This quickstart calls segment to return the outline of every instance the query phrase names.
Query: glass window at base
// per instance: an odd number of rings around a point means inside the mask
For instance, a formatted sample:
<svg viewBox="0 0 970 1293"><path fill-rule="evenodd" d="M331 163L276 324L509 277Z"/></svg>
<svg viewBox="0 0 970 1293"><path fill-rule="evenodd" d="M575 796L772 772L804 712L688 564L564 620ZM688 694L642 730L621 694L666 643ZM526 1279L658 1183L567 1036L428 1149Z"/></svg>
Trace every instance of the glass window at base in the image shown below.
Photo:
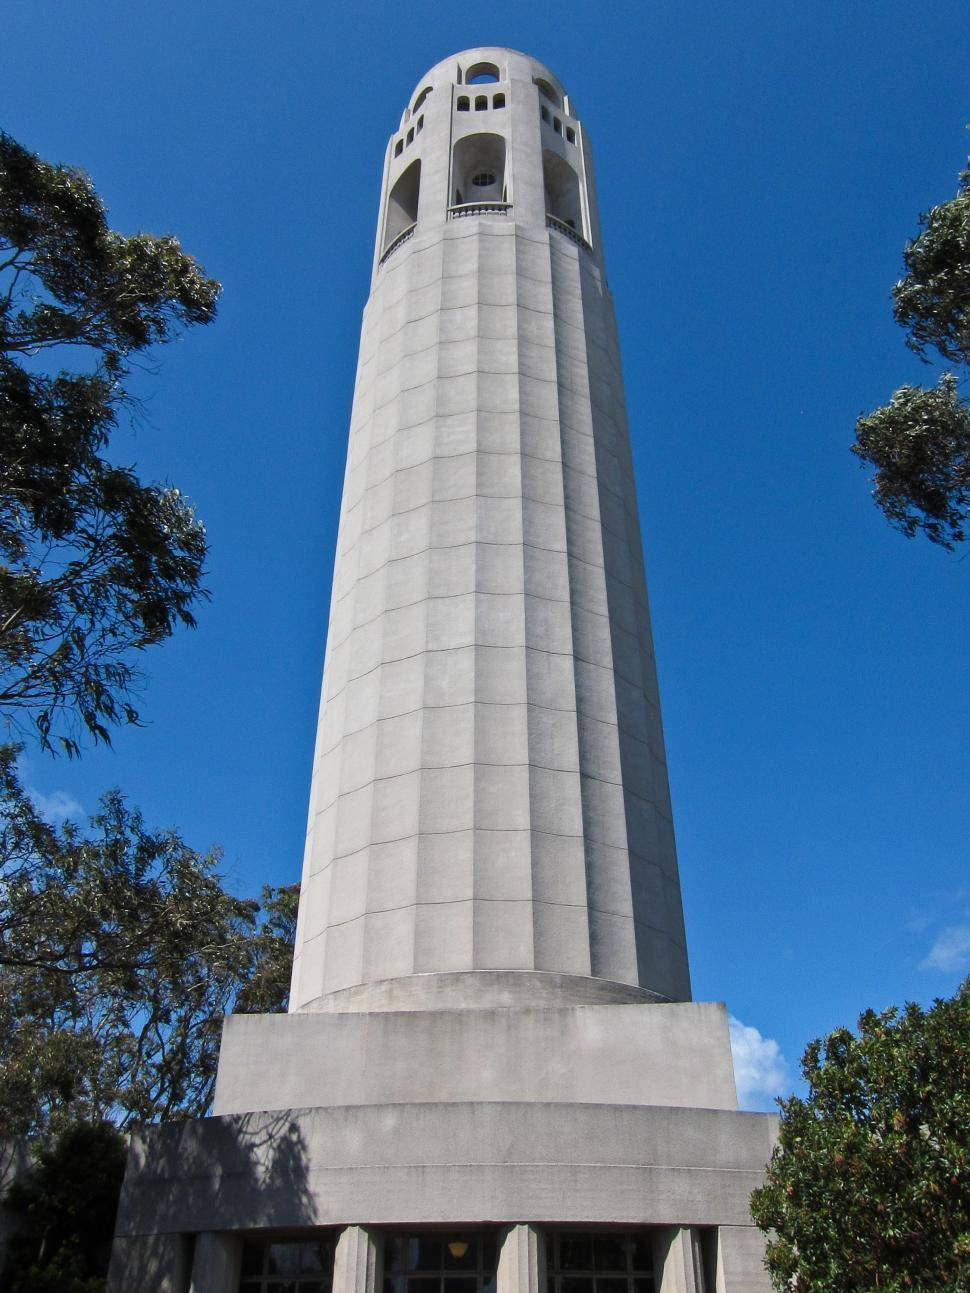
<svg viewBox="0 0 970 1293"><path fill-rule="evenodd" d="M495 1230L463 1230L419 1233L390 1233L385 1235L383 1293L495 1293L495 1279L497 1244Z"/></svg>
<svg viewBox="0 0 970 1293"><path fill-rule="evenodd" d="M655 1281L650 1231L575 1231L563 1230L546 1232L547 1279L547 1293L655 1293Z"/></svg>
<svg viewBox="0 0 970 1293"><path fill-rule="evenodd" d="M244 1241L239 1288L240 1293L331 1293L336 1233L328 1233L308 1239L298 1240L282 1238L248 1238Z"/></svg>

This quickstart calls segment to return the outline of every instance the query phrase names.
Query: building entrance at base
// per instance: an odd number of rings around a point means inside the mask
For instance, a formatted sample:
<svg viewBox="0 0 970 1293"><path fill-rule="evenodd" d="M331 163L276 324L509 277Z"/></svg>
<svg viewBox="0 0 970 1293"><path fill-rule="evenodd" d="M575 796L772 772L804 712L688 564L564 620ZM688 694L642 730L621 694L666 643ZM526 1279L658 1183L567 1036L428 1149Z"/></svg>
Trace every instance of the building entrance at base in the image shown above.
<svg viewBox="0 0 970 1293"><path fill-rule="evenodd" d="M648 1230L627 1232L561 1230L546 1232L547 1293L654 1293L655 1282L651 1235Z"/></svg>
<svg viewBox="0 0 970 1293"><path fill-rule="evenodd" d="M389 1232L385 1236L384 1259L384 1293L495 1293L498 1233L495 1229L402 1234Z"/></svg>
<svg viewBox="0 0 970 1293"><path fill-rule="evenodd" d="M244 1242L239 1287L240 1293L331 1293L336 1235L326 1234L310 1240L297 1241L281 1239L248 1239Z"/></svg>

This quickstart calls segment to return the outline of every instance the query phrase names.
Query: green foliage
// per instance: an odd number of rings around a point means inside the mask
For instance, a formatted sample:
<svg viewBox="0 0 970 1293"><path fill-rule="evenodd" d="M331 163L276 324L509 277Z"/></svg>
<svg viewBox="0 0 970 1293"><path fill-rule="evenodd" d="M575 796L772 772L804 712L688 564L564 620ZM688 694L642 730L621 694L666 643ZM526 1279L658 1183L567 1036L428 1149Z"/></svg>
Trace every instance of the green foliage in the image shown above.
<svg viewBox="0 0 970 1293"><path fill-rule="evenodd" d="M908 344L925 359L928 346L934 347L945 359L955 363L970 364L970 168L960 175L960 190L954 198L920 217L924 230L905 250L904 261L908 274L893 289L895 318L909 333Z"/></svg>
<svg viewBox="0 0 970 1293"><path fill-rule="evenodd" d="M288 1006L300 888L299 884L277 887L263 886L261 898L262 923L251 945L251 972L238 991L233 1008L236 1013L284 1013Z"/></svg>
<svg viewBox="0 0 970 1293"><path fill-rule="evenodd" d="M970 408L960 399L956 377L944 372L933 390L904 386L894 393L890 404L858 420L853 452L875 467L874 499L894 526L911 538L919 529L934 542L951 549L965 538L965 525L970 507Z"/></svg>
<svg viewBox="0 0 970 1293"><path fill-rule="evenodd" d="M109 229L103 207L88 177L73 169L47 164L0 132L0 712L12 722L31 722L43 746L77 753L80 734L108 741L110 724L138 721L130 696L138 680L132 653L167 639L179 624L194 626L193 606L206 595L201 586L206 550L204 529L176 488L142 484L131 467L111 464L103 455L122 408L133 404L125 385L131 357L176 337L179 327L212 321L219 289L171 237L123 236Z"/></svg>
<svg viewBox="0 0 970 1293"><path fill-rule="evenodd" d="M959 377L945 372L934 389L905 386L896 391L889 404L857 419L854 452L864 464L875 467L873 497L892 525L910 538L920 532L949 551L965 539L970 503L970 407L959 393ZM903 253L907 274L893 289L895 318L908 332L907 344L925 360L931 346L946 360L964 367L970 365L970 168L961 174L958 195L920 218L924 229Z"/></svg>
<svg viewBox="0 0 970 1293"><path fill-rule="evenodd" d="M285 1009L295 921L294 890L263 890L268 917L261 922L259 903L228 895L216 870L219 855L195 853L174 831L151 832L117 792L106 795L87 833L68 823L58 829L43 821L21 787L14 768L15 748L0 748L0 1135L49 1133L76 1119L109 1120L124 1128L132 1122L204 1114L210 1104L223 1014L233 1009L271 1011Z"/></svg>
<svg viewBox="0 0 970 1293"><path fill-rule="evenodd" d="M766 1264L779 1293L916 1293L963 1293L970 1288L970 979L951 1000L938 1000L928 1012L911 1003L901 1011L867 1012L859 1019L859 1036L844 1028L807 1047L801 1066L810 1095L780 1101L781 1127L764 1186L753 1193L751 1208L755 1223L769 1235Z"/></svg>
<svg viewBox="0 0 970 1293"><path fill-rule="evenodd" d="M51 1141L36 1146L34 1170L14 1184L4 1201L5 1210L19 1223L17 1233L10 1243L8 1261L4 1271L4 1286L11 1293L103 1293L126 1157L125 1137L112 1126L104 1123L73 1124Z"/></svg>

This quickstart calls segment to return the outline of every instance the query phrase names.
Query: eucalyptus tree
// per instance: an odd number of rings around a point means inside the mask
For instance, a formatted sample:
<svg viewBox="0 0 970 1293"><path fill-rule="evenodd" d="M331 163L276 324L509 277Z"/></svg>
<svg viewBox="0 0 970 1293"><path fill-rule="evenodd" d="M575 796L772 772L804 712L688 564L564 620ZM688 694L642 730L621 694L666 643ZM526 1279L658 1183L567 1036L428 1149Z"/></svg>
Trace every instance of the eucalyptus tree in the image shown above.
<svg viewBox="0 0 970 1293"><path fill-rule="evenodd" d="M131 695L137 683L136 653L169 637L178 625L195 625L194 608L205 595L202 583L206 550L205 529L177 488L142 482L133 467L108 457L110 435L135 402L130 388L131 364L193 324L208 324L214 317L219 287L171 236L123 235L110 229L103 205L90 180L79 170L46 162L0 132L0 715L22 730L33 728L45 746L77 754L81 737L107 741L112 724L138 721Z"/></svg>
<svg viewBox="0 0 970 1293"><path fill-rule="evenodd" d="M910 538L919 532L949 550L966 538L970 504L970 406L960 390L970 374L970 171L963 170L957 195L921 217L922 230L904 251L905 276L893 289L895 319L908 332L907 343L927 363L934 353L955 368L942 373L933 388L906 385L897 390L886 405L858 419L853 452L868 466L875 468L873 497L892 525Z"/></svg>

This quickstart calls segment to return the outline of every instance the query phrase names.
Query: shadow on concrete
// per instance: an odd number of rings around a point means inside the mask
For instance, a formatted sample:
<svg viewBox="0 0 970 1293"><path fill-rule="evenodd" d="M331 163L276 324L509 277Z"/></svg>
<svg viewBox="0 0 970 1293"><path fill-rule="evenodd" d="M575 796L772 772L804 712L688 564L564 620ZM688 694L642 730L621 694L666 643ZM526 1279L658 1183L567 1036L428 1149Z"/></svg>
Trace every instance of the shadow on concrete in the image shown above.
<svg viewBox="0 0 970 1293"><path fill-rule="evenodd" d="M187 1287L195 1235L202 1232L236 1232L275 1228L304 1228L316 1225L316 1209L309 1185L306 1142L299 1125L289 1111L205 1118L144 1128L133 1134L120 1202L108 1289L119 1290Z"/></svg>

